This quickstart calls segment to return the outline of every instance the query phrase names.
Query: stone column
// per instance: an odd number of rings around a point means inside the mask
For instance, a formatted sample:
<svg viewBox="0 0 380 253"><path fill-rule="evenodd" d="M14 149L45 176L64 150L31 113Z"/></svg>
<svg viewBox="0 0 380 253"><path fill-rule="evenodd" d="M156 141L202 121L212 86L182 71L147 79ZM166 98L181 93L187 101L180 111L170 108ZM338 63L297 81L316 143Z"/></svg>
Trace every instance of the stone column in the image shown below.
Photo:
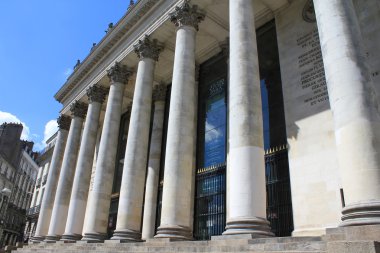
<svg viewBox="0 0 380 253"><path fill-rule="evenodd" d="M332 0L328 1L314 0L315 10L319 33L330 103L333 114L338 155L338 159L342 181L346 206L343 210L342 222L341 226L380 224L380 112L368 66L359 25L352 0Z"/></svg>
<svg viewBox="0 0 380 253"><path fill-rule="evenodd" d="M107 71L110 82L110 88L105 115L99 148L94 180L93 188L88 197L88 203L85 216L85 222L83 230L83 236L82 240L91 241L101 241L105 239L107 231L108 219L115 165L117 146L119 131L123 98L124 90L129 78L132 73L127 67L116 62L114 66Z"/></svg>
<svg viewBox="0 0 380 253"><path fill-rule="evenodd" d="M75 166L78 155L78 152L83 122L87 109L87 105L77 101L70 105L70 109L72 114L72 119L63 158L62 166L58 182L56 194L54 202L48 234L45 239L45 241L58 241L64 232L69 204L75 170Z"/></svg>
<svg viewBox="0 0 380 253"><path fill-rule="evenodd" d="M137 241L141 240L141 221L147 161L152 101L152 90L154 75L155 63L158 59L159 53L161 49L156 40L151 41L147 35L135 45L135 51L140 59L137 72L132 111L129 125L129 129L123 168L123 173L119 201L118 214L116 228L112 239L131 241Z"/></svg>
<svg viewBox="0 0 380 253"><path fill-rule="evenodd" d="M143 218L142 235L142 239L145 240L154 237L155 233L156 212L157 204L158 185L159 181L161 151L162 143L163 127L165 107L166 88L166 84L161 84L154 87L153 94L154 108L153 123L151 133L151 138L147 173L145 191L145 197Z"/></svg>
<svg viewBox="0 0 380 253"><path fill-rule="evenodd" d="M195 86L195 40L199 22L203 20L205 16L204 12L199 11L196 5L190 6L187 0L180 7L176 7L176 10L170 14L171 21L178 27L176 41L171 97L169 116L164 178L163 197L162 205L161 222L156 238L171 238L179 240L186 240L192 238L192 225L191 223L193 191L193 178L195 171L193 158L193 149L196 144L194 138L195 127L194 122L195 113L194 105L196 84Z"/></svg>
<svg viewBox="0 0 380 253"><path fill-rule="evenodd" d="M86 90L89 101L89 105L81 142L80 149L75 174L68 212L68 216L64 235L62 236L62 240L73 241L80 240L82 237L81 233L82 233L84 219L91 176L94 155L98 129L99 125L99 120L102 104L105 98L107 90L101 86L95 85Z"/></svg>
<svg viewBox="0 0 380 253"><path fill-rule="evenodd" d="M40 213L34 237L33 236L32 241L37 242L43 241L48 232L53 205L55 197L56 189L56 184L57 186L59 176L68 134L68 131L70 127L70 117L62 115L57 120L59 128L53 153L52 157L44 195L41 202Z"/></svg>
<svg viewBox="0 0 380 253"><path fill-rule="evenodd" d="M236 234L252 234L256 236L271 236L269 223L266 219L266 195L262 116L262 112L259 71L254 16L253 1L241 0L229 1L230 9L230 57L229 114L228 125L229 133L228 137L229 147L227 182L227 222L225 235Z"/></svg>

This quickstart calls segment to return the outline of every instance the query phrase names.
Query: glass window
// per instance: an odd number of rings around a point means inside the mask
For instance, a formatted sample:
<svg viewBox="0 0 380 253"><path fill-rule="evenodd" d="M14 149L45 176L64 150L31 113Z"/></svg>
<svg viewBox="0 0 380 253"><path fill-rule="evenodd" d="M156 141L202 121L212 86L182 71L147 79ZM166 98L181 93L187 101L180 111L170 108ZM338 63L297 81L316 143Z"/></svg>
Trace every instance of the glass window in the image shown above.
<svg viewBox="0 0 380 253"><path fill-rule="evenodd" d="M202 88L207 91L202 93L204 95L203 100L201 111L201 117L200 117L204 135L201 138L203 142L203 151L201 167L208 167L212 165L223 163L225 162L226 152L226 127L227 119L226 96L226 81L223 77L222 79L215 80L205 84L206 86Z"/></svg>

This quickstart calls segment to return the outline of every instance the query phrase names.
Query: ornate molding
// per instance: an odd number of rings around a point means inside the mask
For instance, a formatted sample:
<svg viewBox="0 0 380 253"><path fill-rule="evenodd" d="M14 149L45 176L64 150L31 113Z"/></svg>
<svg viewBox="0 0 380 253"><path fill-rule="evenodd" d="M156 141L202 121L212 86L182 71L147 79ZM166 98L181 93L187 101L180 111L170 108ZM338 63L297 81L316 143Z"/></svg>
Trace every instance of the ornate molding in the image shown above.
<svg viewBox="0 0 380 253"><path fill-rule="evenodd" d="M85 80L91 71L102 61L103 57L109 53L115 47L108 47L109 44L115 45L119 43L124 37L124 35L134 29L136 25L141 19L145 18L145 14L151 10L160 0L139 0L132 8L128 9L127 15L122 18L115 27L121 29L114 29L112 33L107 33L105 37L101 40L85 59L82 62L81 66L73 73L70 76L63 86L59 90L54 96L58 102L62 102L66 96L72 92L77 85ZM109 40L108 42L107 37Z"/></svg>
<svg viewBox="0 0 380 253"><path fill-rule="evenodd" d="M76 117L85 118L87 111L87 104L83 103L84 102L74 101L70 106L70 110L72 114L72 116Z"/></svg>
<svg viewBox="0 0 380 253"><path fill-rule="evenodd" d="M111 83L115 82L119 82L125 84L127 83L129 78L132 74L132 72L131 70L126 67L128 66L123 65L118 62L115 62L115 65L108 70L107 69L107 74L109 78Z"/></svg>
<svg viewBox="0 0 380 253"><path fill-rule="evenodd" d="M145 35L144 39L143 40L139 40L137 44L135 45L134 46L134 50L140 59L146 58L150 58L156 61L158 61L159 55L163 48L162 44L159 44L158 40L156 39L151 40L149 36L150 35Z"/></svg>
<svg viewBox="0 0 380 253"><path fill-rule="evenodd" d="M205 12L202 10L198 9L198 5L190 5L190 0L185 0L183 4L180 6L176 7L174 12L170 13L169 12L170 21L174 23L177 27L187 26L191 26L194 27L198 32L199 28L199 23L205 19Z"/></svg>
<svg viewBox="0 0 380 253"><path fill-rule="evenodd" d="M86 92L90 103L95 102L103 103L107 94L107 89L99 85L94 85L90 87L89 87Z"/></svg>
<svg viewBox="0 0 380 253"><path fill-rule="evenodd" d="M153 87L153 101L165 101L167 88L165 84L161 83Z"/></svg>
<svg viewBox="0 0 380 253"><path fill-rule="evenodd" d="M302 16L305 21L309 23L313 23L316 22L316 18L314 8L313 0L308 0L305 5L302 12Z"/></svg>
<svg viewBox="0 0 380 253"><path fill-rule="evenodd" d="M220 46L222 55L226 58L229 58L229 52L230 48L229 45L229 37L227 37L224 41L220 42L219 45Z"/></svg>
<svg viewBox="0 0 380 253"><path fill-rule="evenodd" d="M59 129L65 130L69 130L71 122L71 118L69 116L65 115L60 115L57 120L58 125Z"/></svg>

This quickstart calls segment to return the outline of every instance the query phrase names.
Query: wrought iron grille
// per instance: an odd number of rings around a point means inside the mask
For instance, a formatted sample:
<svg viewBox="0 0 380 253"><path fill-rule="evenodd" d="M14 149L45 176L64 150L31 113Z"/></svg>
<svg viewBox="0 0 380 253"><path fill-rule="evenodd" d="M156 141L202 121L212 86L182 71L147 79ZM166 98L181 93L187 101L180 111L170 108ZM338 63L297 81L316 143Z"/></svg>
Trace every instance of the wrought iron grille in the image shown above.
<svg viewBox="0 0 380 253"><path fill-rule="evenodd" d="M160 225L161 219L162 202L163 190L163 180L162 180L159 185L157 198L156 221L155 227L156 231L155 231L157 234L157 230Z"/></svg>
<svg viewBox="0 0 380 253"><path fill-rule="evenodd" d="M268 150L265 154L266 185L267 195L267 218L270 222L272 231L276 236L290 236L294 228L293 221L290 182L289 175L288 154L286 146L285 145Z"/></svg>
<svg viewBox="0 0 380 253"><path fill-rule="evenodd" d="M220 165L215 165L205 168L201 168L197 170L196 179L196 196L195 203L194 236L196 240L209 240L214 235L221 235L225 229L226 221L226 164L218 164Z"/></svg>

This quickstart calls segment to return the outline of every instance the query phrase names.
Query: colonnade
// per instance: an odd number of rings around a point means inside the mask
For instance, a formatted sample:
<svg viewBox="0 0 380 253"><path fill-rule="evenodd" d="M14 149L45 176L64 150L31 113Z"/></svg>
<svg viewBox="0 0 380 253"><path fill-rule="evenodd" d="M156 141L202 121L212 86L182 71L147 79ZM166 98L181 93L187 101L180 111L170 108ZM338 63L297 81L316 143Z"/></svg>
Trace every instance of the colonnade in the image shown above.
<svg viewBox="0 0 380 253"><path fill-rule="evenodd" d="M197 32L206 15L203 11L186 1L170 14L170 19L177 28L171 98L169 113L161 220L160 226L155 236L155 216L164 114L165 85L153 86L155 66L162 48L159 42L147 36L134 46L139 60L124 163L116 229L111 239L123 241L137 241L154 237L184 240L192 239L192 217L194 185L194 157L196 108L195 49ZM109 91L98 85L89 88L87 92L89 104L88 109L82 102L75 102L71 107L72 117L70 125L68 116L62 115L58 120L59 130L34 241L76 240L99 241L106 239L108 217L115 166L116 153L124 90L133 71L118 62L107 71L110 82ZM314 0L316 11L331 107L334 114L339 162L342 169L343 185L348 206L343 211L343 225L372 224L380 223L380 187L378 183L380 176L380 160L379 151L373 143L379 143L379 115L376 102L370 95L371 85L368 69L365 63L358 23L351 18L353 9L352 1L336 0L328 1ZM230 1L230 44L229 121L229 154L227 178L227 223L225 235L250 233L256 236L273 236L266 218L266 197L260 85L253 1L235 0ZM108 91L108 97L96 164L93 189L89 191L90 178L101 107ZM154 105L152 130L150 126L152 102ZM149 133L152 141L149 145ZM84 129L81 137L83 121Z"/></svg>

